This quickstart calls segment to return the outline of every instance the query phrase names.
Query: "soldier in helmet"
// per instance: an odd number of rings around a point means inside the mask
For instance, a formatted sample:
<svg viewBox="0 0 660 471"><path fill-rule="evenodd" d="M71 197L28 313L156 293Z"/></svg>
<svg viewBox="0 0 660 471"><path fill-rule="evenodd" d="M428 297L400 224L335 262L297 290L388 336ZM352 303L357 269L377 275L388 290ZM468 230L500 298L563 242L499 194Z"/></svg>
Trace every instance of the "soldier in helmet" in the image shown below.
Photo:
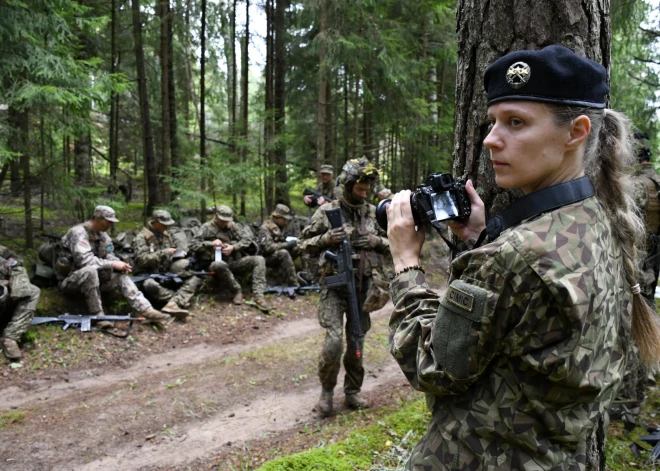
<svg viewBox="0 0 660 471"><path fill-rule="evenodd" d="M192 298L203 282L198 276L186 276L190 261L187 256L188 244L184 231L171 229L176 224L167 210L154 210L150 223L134 238L132 243L137 271L141 273L159 273L170 272L178 274L184 278L184 283L175 291L163 286L153 279L146 279L141 287L149 298L161 303L166 303L161 312L177 316L181 320L189 314L185 308L189 306Z"/></svg>
<svg viewBox="0 0 660 471"><path fill-rule="evenodd" d="M642 279L640 283L642 294L655 310L654 292L657 285L660 266L659 236L660 226L660 200L657 195L660 188L660 177L655 171L651 162L651 147L647 133L638 132L634 134L639 164L635 171L634 185L635 189L634 196L636 205L644 216L646 232L646 257L642 266Z"/></svg>
<svg viewBox="0 0 660 471"><path fill-rule="evenodd" d="M0 313L9 313L10 319L8 324L4 329L0 338L0 347L8 359L13 361L20 360L22 355L18 345L22 336L28 329L34 316L35 310L40 298L40 289L31 284L27 273L21 260L6 247L0 245Z"/></svg>
<svg viewBox="0 0 660 471"><path fill-rule="evenodd" d="M209 264L209 270L215 272L217 278L233 292L233 303L239 305L243 303L243 299L241 286L235 278L234 274L250 273L252 277L253 300L261 311L269 311L269 306L263 296L267 286L266 279L266 263L264 258L258 255L258 245L253 239L252 232L247 228L236 223L233 219L233 210L224 204L216 208L214 219L202 225L200 232L195 236L191 244L191 248L200 262Z"/></svg>
<svg viewBox="0 0 660 471"><path fill-rule="evenodd" d="M262 224L259 229L258 236L261 252L265 258L267 266L276 267L283 271L286 277L288 286L299 286L296 276L294 260L299 254L295 237L288 240L284 234L284 230L293 216L290 208L283 204L277 204L269 219Z"/></svg>
<svg viewBox="0 0 660 471"><path fill-rule="evenodd" d="M358 291L358 304L360 308L360 328L365 333L370 329L370 312L383 305L365 309L374 285L374 278L380 274L382 269L378 255L387 251L389 247L385 234L376 223L374 206L366 202L379 171L365 158L347 161L340 178L343 190L337 200L325 204L316 211L309 226L303 232L299 245L302 251L314 255L321 255L326 249L335 249L347 237L355 255L355 284ZM321 256L321 287L318 317L321 325L326 329L326 337L319 359L318 370L322 391L318 404L319 411L322 416L329 416L333 410L333 393L336 385L343 352L343 332L352 337L351 329L345 329L345 314L348 309L348 295L344 288L328 289L324 281L325 276L333 273L334 267ZM364 377L363 358L357 356L353 349L347 349L342 359L346 373L344 380L345 404L354 409L369 406L360 393ZM332 229L325 214L325 210L341 207L344 227Z"/></svg>
<svg viewBox="0 0 660 471"><path fill-rule="evenodd" d="M332 165L321 165L319 173L320 175L320 181L317 186L316 191L331 198L336 199L335 190L335 184L333 177L334 170ZM308 207L313 208L321 205L327 202L324 197L316 198L312 195L305 195L303 199L304 202Z"/></svg>
<svg viewBox="0 0 660 471"><path fill-rule="evenodd" d="M57 273L60 291L69 294L80 293L84 294L90 315L104 315L101 299L101 291L110 291L119 289L132 308L148 321L161 325L162 322L170 320L170 316L154 309L127 274L132 271L132 267L115 256L113 244L107 232L117 220L113 208L99 204L95 209L91 220L75 226L68 231L62 239L62 253L57 263ZM96 324L101 328L111 327L113 323L102 321Z"/></svg>

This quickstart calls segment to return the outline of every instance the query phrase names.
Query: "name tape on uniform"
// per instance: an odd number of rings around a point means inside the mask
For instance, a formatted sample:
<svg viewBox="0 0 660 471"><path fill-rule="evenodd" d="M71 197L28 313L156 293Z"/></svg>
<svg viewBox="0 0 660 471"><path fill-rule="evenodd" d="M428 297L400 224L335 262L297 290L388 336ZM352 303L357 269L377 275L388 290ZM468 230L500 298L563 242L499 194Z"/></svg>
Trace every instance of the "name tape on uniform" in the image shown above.
<svg viewBox="0 0 660 471"><path fill-rule="evenodd" d="M450 286L447 290L445 297L448 301L457 306L461 308L471 312L474 306L474 296L470 294L460 290L454 287Z"/></svg>

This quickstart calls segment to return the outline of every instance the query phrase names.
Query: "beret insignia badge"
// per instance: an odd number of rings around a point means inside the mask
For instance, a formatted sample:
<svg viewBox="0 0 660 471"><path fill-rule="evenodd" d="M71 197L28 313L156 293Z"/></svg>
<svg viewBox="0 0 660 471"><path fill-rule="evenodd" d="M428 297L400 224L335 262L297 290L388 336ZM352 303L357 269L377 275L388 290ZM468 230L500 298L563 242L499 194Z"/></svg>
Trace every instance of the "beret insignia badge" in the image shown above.
<svg viewBox="0 0 660 471"><path fill-rule="evenodd" d="M509 67L506 74L506 80L508 85L514 89L518 89L522 87L528 83L530 79L531 75L531 70L528 64L524 62L516 62Z"/></svg>

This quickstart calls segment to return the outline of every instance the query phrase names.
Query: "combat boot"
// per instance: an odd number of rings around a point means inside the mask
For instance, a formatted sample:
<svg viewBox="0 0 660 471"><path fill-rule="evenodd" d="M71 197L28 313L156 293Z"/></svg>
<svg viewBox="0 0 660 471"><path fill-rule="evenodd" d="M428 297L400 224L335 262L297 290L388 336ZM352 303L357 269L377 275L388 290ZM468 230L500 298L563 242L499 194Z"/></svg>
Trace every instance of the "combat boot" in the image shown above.
<svg viewBox="0 0 660 471"><path fill-rule="evenodd" d="M269 312L271 308L270 306L263 295L259 296L257 296L253 297L253 300L259 310L265 313Z"/></svg>
<svg viewBox="0 0 660 471"><path fill-rule="evenodd" d="M318 410L321 417L327 417L333 414L333 390L323 389L321 395L317 404Z"/></svg>
<svg viewBox="0 0 660 471"><path fill-rule="evenodd" d="M181 308L174 301L170 301L163 307L161 311L174 317L178 320L183 320L189 315L189 311Z"/></svg>
<svg viewBox="0 0 660 471"><path fill-rule="evenodd" d="M8 359L13 361L22 359L22 355L17 342L12 339L6 338L0 338L0 346L3 350L4 354Z"/></svg>
<svg viewBox="0 0 660 471"><path fill-rule="evenodd" d="M150 307L141 313L141 317L144 317L146 322L150 322L160 329L164 328L164 322L169 322L172 318L168 315L160 312L152 307Z"/></svg>
<svg viewBox="0 0 660 471"><path fill-rule="evenodd" d="M234 294L232 301L233 304L238 305L242 305L244 301L243 298L241 289Z"/></svg>
<svg viewBox="0 0 660 471"><path fill-rule="evenodd" d="M359 393L355 393L351 394L346 394L345 399L345 403L349 408L354 409L360 409L369 408L369 404L367 400L362 397Z"/></svg>

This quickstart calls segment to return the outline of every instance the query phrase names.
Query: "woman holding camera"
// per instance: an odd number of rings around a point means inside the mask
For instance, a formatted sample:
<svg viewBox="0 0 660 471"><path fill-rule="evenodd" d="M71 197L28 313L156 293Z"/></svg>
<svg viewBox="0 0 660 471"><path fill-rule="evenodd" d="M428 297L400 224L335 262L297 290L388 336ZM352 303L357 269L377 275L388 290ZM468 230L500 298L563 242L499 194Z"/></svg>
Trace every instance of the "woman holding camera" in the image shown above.
<svg viewBox="0 0 660 471"><path fill-rule="evenodd" d="M524 196L486 224L484 205L470 181L465 187L471 202L471 214L465 222L450 222L451 231L473 248L455 257L447 291L442 298L429 289L418 258L424 241L424 230L416 231L410 205L410 190L397 193L388 209L388 237L397 275L390 286L395 309L390 322L391 351L412 386L426 393L433 420L406 466L410 470L481 469L579 470L585 467L589 437L615 396L624 373L633 336L646 363L657 363L660 350L660 329L653 313L639 294L636 248L644 236L644 227L633 209L624 170L634 163L626 117L606 107L606 71L600 64L580 57L562 46L550 46L538 51L515 51L490 64L485 75L490 130L483 144L489 149L498 187L522 189Z"/></svg>

